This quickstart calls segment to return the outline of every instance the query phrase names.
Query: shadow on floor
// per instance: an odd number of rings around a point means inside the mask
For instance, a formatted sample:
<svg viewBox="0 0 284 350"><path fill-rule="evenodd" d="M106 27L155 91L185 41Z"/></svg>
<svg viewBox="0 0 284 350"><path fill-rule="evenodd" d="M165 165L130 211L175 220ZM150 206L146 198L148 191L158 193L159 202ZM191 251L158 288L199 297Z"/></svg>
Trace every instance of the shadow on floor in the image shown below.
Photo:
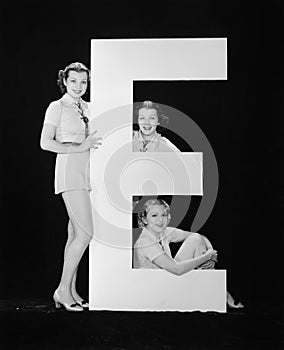
<svg viewBox="0 0 284 350"><path fill-rule="evenodd" d="M81 313L72 313L61 310L56 310L51 300L29 298L31 299L12 299L0 301L0 313L2 321L0 345L2 349L82 349L86 350L99 349L117 349L151 350L162 349L166 350L179 349L284 349L284 330L283 313L280 308L266 305L251 305L243 311L235 310L222 314L211 312L206 313L196 312L183 313L177 312L133 312L85 311Z"/></svg>

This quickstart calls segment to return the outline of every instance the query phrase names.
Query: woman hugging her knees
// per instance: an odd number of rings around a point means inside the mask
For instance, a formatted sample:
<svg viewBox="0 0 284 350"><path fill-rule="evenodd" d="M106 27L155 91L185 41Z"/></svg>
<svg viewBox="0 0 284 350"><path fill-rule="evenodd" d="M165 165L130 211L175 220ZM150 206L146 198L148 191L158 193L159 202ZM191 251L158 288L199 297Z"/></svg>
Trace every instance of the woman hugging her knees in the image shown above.
<svg viewBox="0 0 284 350"><path fill-rule="evenodd" d="M138 215L138 224L142 231L134 246L134 268L160 268L176 275L182 275L194 269L213 269L217 260L217 251L214 250L209 240L204 236L197 233L190 232L175 228L168 227L170 220L170 207L164 200L158 199L151 199L146 201ZM180 248L174 258L172 257L169 245L172 242L183 242ZM236 308L241 308L244 306L240 303L236 304L230 293L227 291L227 302L229 307Z"/></svg>

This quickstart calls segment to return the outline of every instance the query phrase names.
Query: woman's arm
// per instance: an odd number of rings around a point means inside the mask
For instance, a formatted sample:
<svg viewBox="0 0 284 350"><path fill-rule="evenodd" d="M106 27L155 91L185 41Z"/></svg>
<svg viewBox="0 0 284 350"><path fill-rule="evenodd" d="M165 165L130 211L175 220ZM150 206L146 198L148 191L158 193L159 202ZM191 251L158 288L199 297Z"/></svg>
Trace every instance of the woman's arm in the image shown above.
<svg viewBox="0 0 284 350"><path fill-rule="evenodd" d="M215 254L213 254L210 260L207 261L199 266L198 265L198 269L213 269L215 268L215 264L217 261L217 253ZM204 236L202 235L200 235L204 241L207 249L213 249L211 242Z"/></svg>
<svg viewBox="0 0 284 350"><path fill-rule="evenodd" d="M198 257L187 260L180 262L178 262L173 259L166 254L165 253L160 255L152 261L156 264L156 265L163 269L176 275L182 275L194 269L207 261L211 259L212 255L213 255L217 252L216 251L212 249L208 249L206 253Z"/></svg>
<svg viewBox="0 0 284 350"><path fill-rule="evenodd" d="M86 138L82 144L78 145L72 144L74 145L69 145L60 143L55 140L56 128L54 125L45 123L42 130L40 141L40 147L45 150L57 153L79 153L84 152L91 148L99 148L96 146L102 144L99 142L101 138L94 137L94 134L98 131L95 131Z"/></svg>

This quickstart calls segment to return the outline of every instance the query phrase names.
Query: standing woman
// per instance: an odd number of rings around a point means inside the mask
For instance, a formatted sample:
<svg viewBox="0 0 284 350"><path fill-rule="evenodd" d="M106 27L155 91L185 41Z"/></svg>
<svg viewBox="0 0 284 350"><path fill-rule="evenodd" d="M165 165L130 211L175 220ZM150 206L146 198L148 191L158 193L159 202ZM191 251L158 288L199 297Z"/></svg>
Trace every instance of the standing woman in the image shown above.
<svg viewBox="0 0 284 350"><path fill-rule="evenodd" d="M68 237L64 253L64 261L61 279L53 297L56 307L64 306L67 311L81 311L88 307L88 303L80 297L76 290L76 281L78 265L85 250L91 241L93 234L92 211L89 191L91 190L89 172L89 162L90 148L98 148L101 140L93 135L97 132L89 133L88 105L82 98L86 91L90 80L90 72L86 66L77 62L69 65L58 73L58 84L63 95L61 99L51 102L46 111L40 142L41 149L57 153L55 172L55 194L61 194L69 217L68 230Z"/></svg>

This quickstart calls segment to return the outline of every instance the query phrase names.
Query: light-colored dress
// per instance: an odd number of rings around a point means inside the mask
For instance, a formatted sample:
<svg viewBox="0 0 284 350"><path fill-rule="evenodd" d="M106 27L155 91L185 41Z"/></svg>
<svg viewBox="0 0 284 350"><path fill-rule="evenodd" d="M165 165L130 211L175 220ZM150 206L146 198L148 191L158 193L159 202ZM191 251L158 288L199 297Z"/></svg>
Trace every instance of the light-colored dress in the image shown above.
<svg viewBox="0 0 284 350"><path fill-rule="evenodd" d="M46 111L44 122L44 124L50 124L56 126L56 131L55 140L61 143L82 143L85 138L85 124L81 117L78 108L75 104L76 101L68 94L66 92L61 99L51 102ZM56 194L67 191L79 189L91 190L90 179L90 169L89 160L90 152L89 150L85 152L57 154L56 160L54 186ZM85 101L81 100L81 105L84 111L84 116L89 117L88 105Z"/></svg>
<svg viewBox="0 0 284 350"><path fill-rule="evenodd" d="M156 269L161 267L156 265L153 261L160 255L165 253L172 258L169 243L174 242L180 242L185 240L188 234L189 233L180 229L169 227L166 228L164 233L162 236L158 237L151 233L148 229L144 227L141 233L134 246L133 263L133 268L143 268Z"/></svg>
<svg viewBox="0 0 284 350"><path fill-rule="evenodd" d="M153 136L153 138L149 141L145 141L140 130L138 131L133 131L133 151L136 152L180 152L180 150L172 143L166 138L164 137L160 134L156 132Z"/></svg>

